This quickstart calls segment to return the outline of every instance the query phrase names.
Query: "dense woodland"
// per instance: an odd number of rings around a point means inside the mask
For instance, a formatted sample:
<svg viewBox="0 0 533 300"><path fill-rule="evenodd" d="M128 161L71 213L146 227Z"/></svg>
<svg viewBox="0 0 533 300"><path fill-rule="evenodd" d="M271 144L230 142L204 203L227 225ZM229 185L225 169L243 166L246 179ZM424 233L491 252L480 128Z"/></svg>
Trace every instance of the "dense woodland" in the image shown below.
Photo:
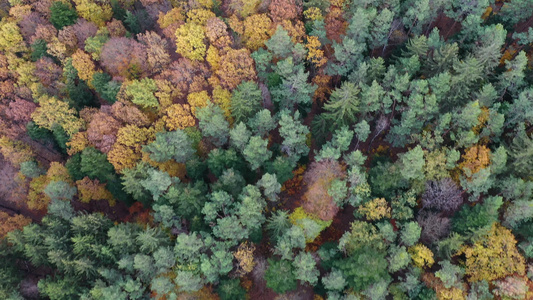
<svg viewBox="0 0 533 300"><path fill-rule="evenodd" d="M533 299L533 0L101 0L0 0L0 299L100 300L143 299L332 299L421 299Z"/></svg>

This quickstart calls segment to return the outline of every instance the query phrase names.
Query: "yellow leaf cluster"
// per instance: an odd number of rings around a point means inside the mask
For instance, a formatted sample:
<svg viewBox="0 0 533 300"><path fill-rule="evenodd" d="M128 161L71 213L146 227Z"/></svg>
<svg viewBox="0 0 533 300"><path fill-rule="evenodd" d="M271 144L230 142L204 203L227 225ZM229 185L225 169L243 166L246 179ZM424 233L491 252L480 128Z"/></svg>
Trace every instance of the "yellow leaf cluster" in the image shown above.
<svg viewBox="0 0 533 300"><path fill-rule="evenodd" d="M314 64L316 67L320 67L327 63L327 58L324 57L324 51L320 49L321 45L320 41L319 41L318 37L314 36L308 36L306 45L305 45L308 50L307 60Z"/></svg>
<svg viewBox="0 0 533 300"><path fill-rule="evenodd" d="M474 174L487 167L490 163L490 153L491 155L490 149L483 145L475 145L465 150L462 156L463 162L458 166L467 172L467 176L469 177Z"/></svg>
<svg viewBox="0 0 533 300"><path fill-rule="evenodd" d="M142 157L141 150L142 152L142 146L148 143L149 141L154 139L154 134L153 129L141 128L134 125L127 125L119 129L117 135L117 140L108 154L108 161L114 166L116 171L119 172L126 168L132 168Z"/></svg>
<svg viewBox="0 0 533 300"><path fill-rule="evenodd" d="M408 249L409 254L410 254L413 261L416 266L422 268L427 267L425 266L430 267L433 265L434 261L433 254L431 250L424 245L422 244L418 244L414 246L413 246Z"/></svg>
<svg viewBox="0 0 533 300"><path fill-rule="evenodd" d="M383 198L376 198L367 202L359 207L359 212L365 216L367 220L371 221L378 220L384 218L391 218L391 209L388 205L387 201Z"/></svg>
<svg viewBox="0 0 533 300"><path fill-rule="evenodd" d="M89 145L89 142L87 138L88 136L87 132L79 132L75 134L74 134L70 141L66 143L66 144L68 148L67 153L71 156L82 151Z"/></svg>
<svg viewBox="0 0 533 300"><path fill-rule="evenodd" d="M321 228L320 231L330 226L333 220L325 221L313 215L307 213L303 207L297 207L289 216L289 221L293 224L304 229L304 233L306 230L305 225L306 224L302 222L303 219L307 219L313 221ZM306 243L308 243L313 242L313 241L315 237L310 237L306 238Z"/></svg>
<svg viewBox="0 0 533 300"><path fill-rule="evenodd" d="M111 150L107 155L108 161L114 166L115 170L119 173L124 169L129 168L133 168L136 164L141 158L141 154L133 149L122 144L116 143Z"/></svg>
<svg viewBox="0 0 533 300"><path fill-rule="evenodd" d="M119 143L129 147L140 147L141 144L149 139L150 134L146 128L138 127L134 125L127 125L119 129L117 136L117 143Z"/></svg>
<svg viewBox="0 0 533 300"><path fill-rule="evenodd" d="M182 163L178 163L173 159L160 163L155 161L151 159L148 153L142 151L142 161L146 162L152 166L157 168L162 171L167 173L171 176L180 178L180 180L184 180L186 175L186 165Z"/></svg>
<svg viewBox="0 0 533 300"><path fill-rule="evenodd" d="M178 28L175 33L176 39L176 52L183 56L192 60L196 60L203 61L206 51L206 44L204 43L205 35L205 30L203 26L193 23L186 23Z"/></svg>
<svg viewBox="0 0 533 300"><path fill-rule="evenodd" d="M208 10L204 9L193 9L187 12L188 22L191 22L202 26L206 26L207 20L216 16L214 13Z"/></svg>
<svg viewBox="0 0 533 300"><path fill-rule="evenodd" d="M218 49L216 47L210 46L207 51L206 59L210 66L211 66L211 69L214 73L217 69L218 71L220 60L221 60Z"/></svg>
<svg viewBox="0 0 533 300"><path fill-rule="evenodd" d="M228 20L228 24L232 30L236 33L240 35L243 35L244 33L244 25L242 21L235 15L231 15L231 16Z"/></svg>
<svg viewBox="0 0 533 300"><path fill-rule="evenodd" d="M182 9L178 7L176 7L169 11L165 14L161 12L157 21L162 30L166 28L172 24L177 22L184 21L184 17Z"/></svg>
<svg viewBox="0 0 533 300"><path fill-rule="evenodd" d="M291 37L291 41L294 43L301 43L306 34L305 32L305 28L303 22L299 20L292 22L289 20L284 20L281 22L281 26L287 31L289 36Z"/></svg>
<svg viewBox="0 0 533 300"><path fill-rule="evenodd" d="M229 89L233 89L239 85L242 81L249 80L254 80L256 77L254 66L254 62L250 55L250 52L246 49L241 49L237 50L233 49L227 49L226 53L222 57L220 64L220 68L216 72L221 81L221 85Z"/></svg>
<svg viewBox="0 0 533 300"><path fill-rule="evenodd" d="M44 188L45 188L49 181L46 175L42 175L35 178L30 181L27 199L27 205L29 209L36 210L45 210L47 207L51 199L43 193Z"/></svg>
<svg viewBox="0 0 533 300"><path fill-rule="evenodd" d="M68 183L72 183L69 172L68 171L66 167L62 164L58 162L52 162L48 170L46 175L49 180L52 181L64 181Z"/></svg>
<svg viewBox="0 0 533 300"><path fill-rule="evenodd" d="M225 117L227 118L231 125L233 123L233 119L231 115L231 92L219 86L218 86L214 88L213 93L213 102L223 109Z"/></svg>
<svg viewBox="0 0 533 300"><path fill-rule="evenodd" d="M460 253L465 255L466 259L466 273L469 277L469 281L472 282L483 280L491 281L496 279L501 278L514 274L525 275L525 258L518 252L516 245L516 241L511 231L495 222L488 233L477 241L471 246L463 248Z"/></svg>
<svg viewBox="0 0 533 300"><path fill-rule="evenodd" d="M22 21L22 19L31 13L31 8L33 8L29 5L14 5L16 6L12 6L9 11L10 16L14 17L14 19L18 22Z"/></svg>
<svg viewBox="0 0 533 300"><path fill-rule="evenodd" d="M91 56L79 48L72 56L72 65L78 72L78 76L89 84L92 80L93 76L95 72L95 65L91 58Z"/></svg>
<svg viewBox="0 0 533 300"><path fill-rule="evenodd" d="M17 66L16 71L18 75L17 82L20 86L26 86L31 88L34 83L38 82L38 78L34 75L35 70L35 66L32 62L24 61L26 62L22 62Z"/></svg>
<svg viewBox="0 0 533 300"><path fill-rule="evenodd" d="M26 51L27 49L24 42L18 26L14 23L10 22L5 22L7 23L0 24L0 51L13 53L22 52Z"/></svg>
<svg viewBox="0 0 533 300"><path fill-rule="evenodd" d="M29 146L19 141L12 140L5 136L0 136L0 152L5 159L15 166L19 166L23 162L31 160L33 157L33 152Z"/></svg>
<svg viewBox="0 0 533 300"><path fill-rule="evenodd" d="M211 9L213 7L214 1L212 0L196 0L197 3L202 7L207 9Z"/></svg>
<svg viewBox="0 0 533 300"><path fill-rule="evenodd" d="M324 18L320 9L316 7L310 7L303 12L304 16L307 20L315 21L316 20L323 20Z"/></svg>
<svg viewBox="0 0 533 300"><path fill-rule="evenodd" d="M172 105L172 99L181 97L181 91L177 88L168 80L163 80L157 79L155 80L158 90L153 94L158 98L161 110L163 110L171 105Z"/></svg>
<svg viewBox="0 0 533 300"><path fill-rule="evenodd" d="M272 22L270 18L265 14L256 14L250 16L245 19L243 24L244 28L243 36L246 47L252 51L254 51L263 46L265 42L269 39L272 33Z"/></svg>
<svg viewBox="0 0 533 300"><path fill-rule="evenodd" d="M190 111L189 105L173 104L166 110L165 114L166 114L163 118L167 129L173 131L177 129L183 129L187 127L195 126L195 120Z"/></svg>
<svg viewBox="0 0 533 300"><path fill-rule="evenodd" d="M229 6L231 10L237 13L242 17L244 18L256 12L258 5L262 2L259 0L231 0Z"/></svg>
<svg viewBox="0 0 533 300"><path fill-rule="evenodd" d="M76 5L76 9L79 15L89 21L95 23L99 27L105 26L105 22L109 21L113 15L112 7L110 5L106 4L99 5L89 0L74 0Z"/></svg>
<svg viewBox="0 0 533 300"><path fill-rule="evenodd" d="M200 91L202 92L198 92L190 93L187 97L188 102L191 108L191 111L194 116L196 116L196 112L198 108L201 108L207 106L208 101L210 101L210 99L207 93L207 91Z"/></svg>
<svg viewBox="0 0 533 300"><path fill-rule="evenodd" d="M84 203L88 203L92 200L105 200L109 202L110 206L114 206L116 202L113 197L111 193L106 189L106 184L99 183L98 179L92 180L87 177L85 177L81 180L76 181L76 185L78 190L79 200Z"/></svg>
<svg viewBox="0 0 533 300"><path fill-rule="evenodd" d="M244 275L252 271L255 265L256 264L254 260L253 253L255 250L255 245L249 245L247 240L239 245L238 249L232 254L237 260L239 264L239 272L240 276Z"/></svg>
<svg viewBox="0 0 533 300"><path fill-rule="evenodd" d="M51 130L53 125L57 123L62 127L69 136L73 135L81 129L84 125L82 120L76 116L76 110L69 107L68 103L61 101L54 97L42 96L44 97L39 98L39 106L32 114L32 118L35 123L40 126Z"/></svg>

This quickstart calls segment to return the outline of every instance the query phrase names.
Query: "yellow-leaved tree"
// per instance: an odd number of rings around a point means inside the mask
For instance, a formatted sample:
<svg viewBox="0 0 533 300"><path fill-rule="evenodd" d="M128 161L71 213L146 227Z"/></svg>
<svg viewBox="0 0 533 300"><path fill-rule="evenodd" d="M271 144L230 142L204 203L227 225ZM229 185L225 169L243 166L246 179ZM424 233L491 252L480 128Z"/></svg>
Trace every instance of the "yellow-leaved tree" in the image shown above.
<svg viewBox="0 0 533 300"><path fill-rule="evenodd" d="M471 246L466 247L461 250L459 254L464 254L466 258L465 267L466 265L466 273L469 277L469 281L472 282L483 280L491 281L496 279L503 278L509 275L514 274L525 275L525 258L518 252L516 245L517 242L510 230L502 226L498 223L494 223L488 233L481 237Z"/></svg>
<svg viewBox="0 0 533 300"><path fill-rule="evenodd" d="M176 52L183 56L192 60L198 60L203 61L207 48L205 42L205 31L204 27L198 24L194 23L186 23L178 28L175 33L176 39Z"/></svg>
<svg viewBox="0 0 533 300"><path fill-rule="evenodd" d="M61 126L70 137L83 128L84 124L82 120L76 116L76 110L69 107L68 103L61 101L54 97L42 96L44 97L39 98L39 106L32 114L33 121L38 125L47 129L51 130L53 125L57 124Z"/></svg>

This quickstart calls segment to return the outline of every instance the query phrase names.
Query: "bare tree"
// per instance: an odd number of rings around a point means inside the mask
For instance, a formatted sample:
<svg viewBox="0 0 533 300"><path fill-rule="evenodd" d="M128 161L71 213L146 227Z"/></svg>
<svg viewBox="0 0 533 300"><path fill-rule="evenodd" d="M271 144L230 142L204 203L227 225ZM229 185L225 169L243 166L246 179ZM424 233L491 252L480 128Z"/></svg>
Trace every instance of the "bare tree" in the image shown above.
<svg viewBox="0 0 533 300"><path fill-rule="evenodd" d="M426 190L422 197L422 203L424 208L434 209L438 211L451 212L457 210L463 201L462 193L461 189L457 186L453 180L449 178L445 178L439 181L428 181L426 184Z"/></svg>
<svg viewBox="0 0 533 300"><path fill-rule="evenodd" d="M450 218L443 217L438 214L426 211L424 211L417 217L417 221L422 229L420 240L427 244L431 244L435 242L448 235L450 231Z"/></svg>

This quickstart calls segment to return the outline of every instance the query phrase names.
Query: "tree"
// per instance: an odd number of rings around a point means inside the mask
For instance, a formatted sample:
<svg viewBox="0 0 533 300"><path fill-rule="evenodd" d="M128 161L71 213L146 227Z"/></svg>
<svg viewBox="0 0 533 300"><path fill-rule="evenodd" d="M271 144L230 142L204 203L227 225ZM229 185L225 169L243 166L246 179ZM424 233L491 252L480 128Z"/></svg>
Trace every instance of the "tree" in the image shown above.
<svg viewBox="0 0 533 300"><path fill-rule="evenodd" d="M114 174L113 170L113 166L108 162L105 154L99 151L92 147L88 147L83 150L81 154L80 169L81 172L92 179L96 178L103 182L107 182Z"/></svg>
<svg viewBox="0 0 533 300"><path fill-rule="evenodd" d="M306 238L302 229L298 226L294 225L285 231L278 241L276 245L274 253L280 255L283 259L287 259L291 260L294 256L293 249L301 249L305 248Z"/></svg>
<svg viewBox="0 0 533 300"><path fill-rule="evenodd" d="M255 14L246 18L243 25L244 27L243 37L245 44L247 48L253 51L263 46L266 40L270 37L272 30L272 23L270 18L265 14Z"/></svg>
<svg viewBox="0 0 533 300"><path fill-rule="evenodd" d="M157 162L164 162L173 159L180 163L184 163L193 157L195 151L192 146L192 142L185 132L179 129L178 130L169 132L157 132L155 141L143 147L144 151L150 154L151 159Z"/></svg>
<svg viewBox="0 0 533 300"><path fill-rule="evenodd" d="M74 24L78 18L78 15L75 9L74 9L68 4L61 1L57 1L52 3L50 7L50 21L56 29L60 30L64 27Z"/></svg>
<svg viewBox="0 0 533 300"><path fill-rule="evenodd" d="M74 109L69 107L68 103L58 100L57 98L44 96L39 99L39 106L32 114L32 119L37 125L45 128L51 130L53 125L57 123L64 129L69 136L71 136L80 130L83 126L83 122L77 117Z"/></svg>
<svg viewBox="0 0 533 300"><path fill-rule="evenodd" d="M138 40L146 46L147 51L147 62L151 69L155 72L159 72L163 70L170 62L170 54L167 52L168 46L167 40L162 38L156 33L152 31L148 31L148 32L138 35Z"/></svg>
<svg viewBox="0 0 533 300"><path fill-rule="evenodd" d="M385 251L376 251L369 247L356 254L348 256L347 258L334 262L334 266L342 272L348 286L352 288L356 291L361 291L382 280L389 280L389 275L387 271L388 263L385 257Z"/></svg>
<svg viewBox="0 0 533 300"><path fill-rule="evenodd" d="M268 148L268 140L265 140L258 136L252 136L249 141L248 145L243 149L243 155L250 165L251 169L255 170L262 166L265 162L271 158L272 152Z"/></svg>
<svg viewBox="0 0 533 300"><path fill-rule="evenodd" d="M496 279L503 278L514 273L521 275L525 274L525 260L516 248L516 241L512 232L495 222L491 227L490 231L485 234L471 246L466 248L461 251L466 257L466 268L465 272L471 282L483 280L491 281Z"/></svg>
<svg viewBox="0 0 533 300"><path fill-rule="evenodd" d="M402 176L407 180L421 180L425 177L423 172L424 164L425 166L424 152L420 146L420 144L401 156L400 161L402 165L401 172Z"/></svg>
<svg viewBox="0 0 533 300"><path fill-rule="evenodd" d="M421 233L421 229L417 222L407 222L409 223L405 223L402 227L401 235L400 237L403 244L407 246L413 246L419 239Z"/></svg>
<svg viewBox="0 0 533 300"><path fill-rule="evenodd" d="M266 229L270 232L271 236L274 241L278 241L284 234L292 225L289 220L289 215L287 211L283 210L278 210L273 212L271 216L267 219Z"/></svg>
<svg viewBox="0 0 533 300"><path fill-rule="evenodd" d="M315 286L318 282L319 272L316 266L316 262L312 255L308 252L301 251L295 258L293 262L295 277L300 281L309 283L311 286Z"/></svg>
<svg viewBox="0 0 533 300"><path fill-rule="evenodd" d="M245 81L238 85L234 91L231 100L231 113L237 123L239 122L243 122L245 123L261 109L262 105L262 98L261 91L258 86L254 81Z"/></svg>
<svg viewBox="0 0 533 300"><path fill-rule="evenodd" d="M237 277L233 279L222 280L219 284L217 290L218 295L219 295L221 300L244 300L246 295L246 290L240 285L240 281Z"/></svg>
<svg viewBox="0 0 533 300"><path fill-rule="evenodd" d="M333 91L328 102L324 106L326 119L333 123L337 126L350 125L355 122L357 117L356 115L359 110L359 106L360 100L358 96L360 90L355 84L345 81L341 87Z"/></svg>
<svg viewBox="0 0 533 300"><path fill-rule="evenodd" d="M72 56L72 65L77 71L79 78L87 82L91 81L95 72L95 65L91 58L91 56L82 50L78 49Z"/></svg>
<svg viewBox="0 0 533 300"><path fill-rule="evenodd" d="M295 275L293 274L294 268L290 262L286 260L280 260L268 259L269 266L265 273L265 277L267 284L267 286L276 292L282 294L297 288L297 283Z"/></svg>
<svg viewBox="0 0 533 300"><path fill-rule="evenodd" d="M230 144L237 150L241 152L243 151L248 144L250 138L252 134L243 122L240 122L231 129L229 134L230 136Z"/></svg>
<svg viewBox="0 0 533 300"><path fill-rule="evenodd" d="M64 181L51 181L44 190L44 192L50 199L55 200L71 200L77 192L77 189L68 183Z"/></svg>
<svg viewBox="0 0 533 300"><path fill-rule="evenodd" d="M106 27L101 29L97 32L96 36L87 38L85 42L85 51L86 51L91 54L92 58L97 61L100 60L100 56L103 45L109 40L109 31Z"/></svg>
<svg viewBox="0 0 533 300"><path fill-rule="evenodd" d="M166 114L163 118L167 129L170 130L184 129L195 125L195 120L191 113L190 106L186 104L185 105L177 104L173 104L166 109L165 114Z"/></svg>
<svg viewBox="0 0 533 300"><path fill-rule="evenodd" d="M12 53L23 52L26 50L26 46L24 42L18 26L12 22L4 22L0 27L0 50L5 51L8 53Z"/></svg>
<svg viewBox="0 0 533 300"><path fill-rule="evenodd" d="M287 58L291 53L294 46L288 33L281 25L278 25L275 32L271 37L265 44L268 50L276 57L280 59Z"/></svg>
<svg viewBox="0 0 533 300"><path fill-rule="evenodd" d="M388 257L389 263L389 268L388 268L390 272L396 272L408 266L408 265L410 261L410 257L404 245L399 247L391 247L389 250L390 256Z"/></svg>
<svg viewBox="0 0 533 300"><path fill-rule="evenodd" d="M0 238L4 238L9 232L16 230L20 230L25 226L31 223L31 219L22 215L18 214L12 215L12 216L4 212L0 212L0 218L2 226L0 228Z"/></svg>
<svg viewBox="0 0 533 300"><path fill-rule="evenodd" d="M203 255L201 261L200 268L205 277L207 282L213 283L218 281L219 277L225 275L231 271L233 267L232 261L233 257L230 252L225 249L215 249L210 257Z"/></svg>
<svg viewBox="0 0 533 300"><path fill-rule="evenodd" d="M29 161L25 161L20 164L20 172L25 176L33 179L38 177L44 174L44 170L37 164L38 163L32 160L31 160Z"/></svg>
<svg viewBox="0 0 533 300"><path fill-rule="evenodd" d="M104 26L106 22L110 20L113 14L112 7L108 4L99 5L89 0L75 0L76 8L80 16L91 22L95 23L96 25L100 27Z"/></svg>
<svg viewBox="0 0 533 300"><path fill-rule="evenodd" d="M524 132L515 137L512 142L510 149L510 155L513 159L512 163L513 169L518 175L525 177L529 176L533 170L531 166L533 162L533 139L529 137Z"/></svg>
<svg viewBox="0 0 533 300"><path fill-rule="evenodd" d="M116 136L118 131L122 124L117 120L110 115L102 112L97 112L92 118L87 127L86 135L85 137L87 142L89 142L93 145L99 150L105 153L109 152L116 141ZM74 148L73 142L77 139L73 138L70 144L71 149ZM74 137L78 137L80 133L77 133Z"/></svg>
<svg viewBox="0 0 533 300"><path fill-rule="evenodd" d="M293 116L286 109L280 112L279 126L280 124L279 133L283 139L282 148L281 147L282 152L286 154L290 162L295 163L303 156L308 154L309 148L306 143L307 137L306 137L309 132L309 129L299 121L300 116L299 112L295 112Z"/></svg>
<svg viewBox="0 0 533 300"><path fill-rule="evenodd" d="M172 183L172 179L168 173L158 170L149 167L147 174L147 178L139 182L143 188L151 193L153 200L157 201L161 195L162 196L166 192L168 188Z"/></svg>
<svg viewBox="0 0 533 300"><path fill-rule="evenodd" d="M273 175L269 173L265 173L262 177L257 183L257 186L263 189L264 194L267 199L274 202L278 200L278 195L281 191L281 185L278 181L276 175Z"/></svg>
<svg viewBox="0 0 533 300"><path fill-rule="evenodd" d="M197 116L199 120L199 126L202 131L203 135L210 138L214 145L220 147L225 144L228 140L229 134L229 124L225 117L224 118L224 113L220 107L216 105L209 102L207 106L199 109L197 113Z"/></svg>
<svg viewBox="0 0 533 300"><path fill-rule="evenodd" d="M213 228L213 234L217 237L223 240L227 240L234 244L236 244L241 240L249 236L249 231L240 223L237 216L228 216L216 220L216 224Z"/></svg>
<svg viewBox="0 0 533 300"><path fill-rule="evenodd" d="M430 244L440 240L441 238L445 237L450 233L451 223L450 218L442 217L438 214L432 213L420 213L417 219L418 224L422 229L420 240L425 243Z"/></svg>
<svg viewBox="0 0 533 300"><path fill-rule="evenodd" d="M146 56L145 46L135 40L124 37L111 37L104 45L101 50L100 59L100 63L107 71L111 76L123 76L129 78L135 78L141 75L143 71L147 69L146 62L147 61Z"/></svg>
<svg viewBox="0 0 533 300"><path fill-rule="evenodd" d="M479 203L472 207L465 206L453 217L453 230L462 234L469 232L475 232L481 229L490 226L498 220L499 210L503 203L503 198L498 196L487 197L482 204Z"/></svg>
<svg viewBox="0 0 533 300"><path fill-rule="evenodd" d="M263 109L256 113L254 117L250 118L248 121L248 125L251 129L253 133L260 136L264 136L268 134L272 130L276 127L276 123L269 110Z"/></svg>
<svg viewBox="0 0 533 300"><path fill-rule="evenodd" d="M323 160L319 162L313 162L304 176L304 181L307 186L307 190L303 196L305 202L303 206L307 212L316 216L322 220L327 221L332 220L339 210L339 208L333 198L328 193L332 183L336 179L342 179L344 175L341 165L336 160Z"/></svg>
<svg viewBox="0 0 533 300"><path fill-rule="evenodd" d="M280 81L280 83L273 82L271 92L273 100L278 103L282 109L294 110L296 106L307 106L312 103L313 95L317 88L317 86L312 83L308 83L308 79L309 73L305 71L305 68L292 57L288 57L287 59L279 61L274 67L275 72L272 78L273 80ZM275 78L279 76L279 80Z"/></svg>
<svg viewBox="0 0 533 300"><path fill-rule="evenodd" d="M229 49L221 58L219 69L216 71L216 75L220 78L221 85L225 88L231 90L237 87L241 82L255 80L256 78L256 74L254 68L254 62L247 49L241 49L237 50Z"/></svg>
<svg viewBox="0 0 533 300"><path fill-rule="evenodd" d="M370 221L378 220L384 218L390 218L391 214L390 213L390 208L385 198L375 198L374 200L364 203L364 205L359 206L359 210L358 210L361 214L365 215L366 219Z"/></svg>
<svg viewBox="0 0 533 300"><path fill-rule="evenodd" d="M462 193L458 186L449 178L445 178L439 181L430 181L426 182L426 189L422 197L422 203L425 208L434 209L438 211L447 211L451 212L455 211L459 208L463 201L462 197Z"/></svg>
<svg viewBox="0 0 533 300"><path fill-rule="evenodd" d="M194 292L200 290L203 285L203 283L202 278L198 275L190 271L178 271L174 280L177 285L178 283L180 290L181 290L185 292Z"/></svg>
<svg viewBox="0 0 533 300"><path fill-rule="evenodd" d="M206 46L204 42L205 38L205 31L203 26L190 22L181 26L177 29L175 33L176 37L176 52L183 56L192 60L199 60L203 62L206 51Z"/></svg>
<svg viewBox="0 0 533 300"><path fill-rule="evenodd" d="M501 12L503 20L507 22L511 22L511 24L515 24L521 21L526 19L533 13L533 9L526 0L518 0L511 3L507 3L502 7Z"/></svg>
<svg viewBox="0 0 533 300"><path fill-rule="evenodd" d="M438 263L441 267L440 271L434 272L437 278L441 279L447 289L454 287L460 288L461 284L462 276L464 275L464 271L461 267L451 264L451 261L446 260Z"/></svg>
<svg viewBox="0 0 533 300"><path fill-rule="evenodd" d="M408 251L415 266L419 267L420 268L424 268L425 266L430 267L433 265L434 261L433 254L429 248L422 244L417 244L413 246L408 248Z"/></svg>
<svg viewBox="0 0 533 300"><path fill-rule="evenodd" d="M325 288L330 291L343 291L345 286L347 284L342 272L341 271L337 269L333 269L331 272L321 278L322 282L323 283Z"/></svg>
<svg viewBox="0 0 533 300"><path fill-rule="evenodd" d="M158 100L153 93L157 91L157 86L154 80L148 78L144 78L140 80L136 80L132 82L126 86L126 95L130 98L133 103L141 106L144 108L158 108L159 104Z"/></svg>
<svg viewBox="0 0 533 300"><path fill-rule="evenodd" d="M244 167L244 163L241 157L232 149L225 150L218 148L211 151L208 156L207 163L209 169L216 177L220 177L226 169L240 170Z"/></svg>

